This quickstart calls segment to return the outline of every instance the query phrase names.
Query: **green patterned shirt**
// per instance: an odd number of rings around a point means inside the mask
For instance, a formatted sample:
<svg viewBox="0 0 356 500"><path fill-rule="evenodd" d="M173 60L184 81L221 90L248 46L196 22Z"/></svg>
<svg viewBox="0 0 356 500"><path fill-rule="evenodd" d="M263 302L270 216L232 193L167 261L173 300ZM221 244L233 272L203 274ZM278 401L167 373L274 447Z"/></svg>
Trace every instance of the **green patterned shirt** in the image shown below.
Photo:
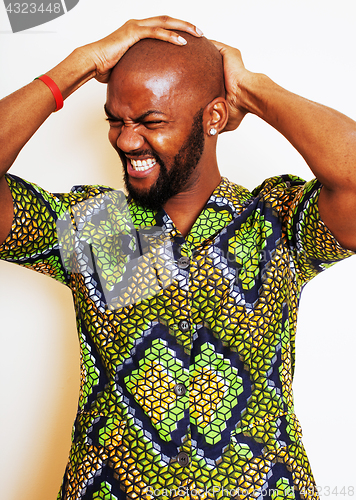
<svg viewBox="0 0 356 500"><path fill-rule="evenodd" d="M52 194L10 174L8 178L14 199L15 215L11 233L0 249L0 257L47 274L69 286L73 292L81 350L81 391L68 464L59 497L63 499L192 499L269 498L274 499L317 498L314 481L301 439L301 429L294 413L292 387L297 310L302 288L315 275L332 264L353 254L340 246L320 219L317 203L321 185L315 180L307 183L296 177L284 175L268 179L252 192L223 178L185 238L181 235L166 212L145 210L131 200L128 204L128 215L117 209L123 198L108 188L97 186L80 186L65 194ZM152 254L141 248L137 235L148 228L156 228L169 244L152 262ZM86 220L75 210L86 202ZM73 257L80 246L80 259L73 263ZM164 273L157 272L159 259Z"/></svg>

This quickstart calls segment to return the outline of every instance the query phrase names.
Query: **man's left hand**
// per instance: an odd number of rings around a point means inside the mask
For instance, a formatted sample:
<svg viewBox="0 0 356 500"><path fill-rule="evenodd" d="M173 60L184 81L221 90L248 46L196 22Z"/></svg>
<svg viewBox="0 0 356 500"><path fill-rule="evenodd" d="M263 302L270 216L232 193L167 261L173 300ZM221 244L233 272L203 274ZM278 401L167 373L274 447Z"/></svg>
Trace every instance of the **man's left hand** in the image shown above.
<svg viewBox="0 0 356 500"><path fill-rule="evenodd" d="M239 50L217 41L211 40L220 52L223 58L224 72L224 76L226 92L226 100L228 105L229 117L227 124L222 132L235 130L240 124L245 115L249 111L242 106L242 97L241 99L242 87L240 84L244 78L250 74L250 73L245 67Z"/></svg>

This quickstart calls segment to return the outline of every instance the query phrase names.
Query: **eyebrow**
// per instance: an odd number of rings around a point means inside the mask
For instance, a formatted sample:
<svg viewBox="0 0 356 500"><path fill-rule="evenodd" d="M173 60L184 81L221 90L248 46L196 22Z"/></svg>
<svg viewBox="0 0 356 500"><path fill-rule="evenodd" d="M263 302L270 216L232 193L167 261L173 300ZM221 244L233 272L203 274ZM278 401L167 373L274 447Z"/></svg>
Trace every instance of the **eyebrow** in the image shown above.
<svg viewBox="0 0 356 500"><path fill-rule="evenodd" d="M143 120L148 116L152 114L165 115L165 113L161 112L162 111L152 109L147 111L138 117L133 121L138 122L139 122ZM106 115L110 118L120 121L122 119L117 117L112 113L110 112L106 104L104 104L104 108Z"/></svg>

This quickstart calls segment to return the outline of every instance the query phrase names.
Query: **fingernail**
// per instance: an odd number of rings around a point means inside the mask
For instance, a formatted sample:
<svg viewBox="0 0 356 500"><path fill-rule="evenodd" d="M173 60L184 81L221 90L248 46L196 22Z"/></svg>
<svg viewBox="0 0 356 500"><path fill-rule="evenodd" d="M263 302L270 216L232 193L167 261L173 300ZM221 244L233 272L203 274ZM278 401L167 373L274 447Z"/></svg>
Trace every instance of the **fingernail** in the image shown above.
<svg viewBox="0 0 356 500"><path fill-rule="evenodd" d="M196 27L195 29L196 33L200 35L201 36L203 36L203 32L198 28Z"/></svg>
<svg viewBox="0 0 356 500"><path fill-rule="evenodd" d="M188 43L187 42L183 37L179 36L178 39L179 42L184 45Z"/></svg>

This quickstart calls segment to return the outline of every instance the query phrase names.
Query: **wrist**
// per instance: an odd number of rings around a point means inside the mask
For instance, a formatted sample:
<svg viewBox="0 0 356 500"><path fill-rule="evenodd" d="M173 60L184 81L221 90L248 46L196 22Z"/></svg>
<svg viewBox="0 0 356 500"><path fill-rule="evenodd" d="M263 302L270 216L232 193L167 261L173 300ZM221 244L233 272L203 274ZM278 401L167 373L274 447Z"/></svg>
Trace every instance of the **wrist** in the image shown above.
<svg viewBox="0 0 356 500"><path fill-rule="evenodd" d="M95 76L95 66L94 64L87 55L84 47L79 47L73 51L70 55L55 67L46 73L57 85L64 99L65 99L85 83Z"/></svg>
<svg viewBox="0 0 356 500"><path fill-rule="evenodd" d="M263 119L266 112L266 102L265 98L271 87L277 85L268 77L261 73L254 73L247 70L244 76L239 82L240 94L240 100L241 106L248 112L256 115Z"/></svg>

